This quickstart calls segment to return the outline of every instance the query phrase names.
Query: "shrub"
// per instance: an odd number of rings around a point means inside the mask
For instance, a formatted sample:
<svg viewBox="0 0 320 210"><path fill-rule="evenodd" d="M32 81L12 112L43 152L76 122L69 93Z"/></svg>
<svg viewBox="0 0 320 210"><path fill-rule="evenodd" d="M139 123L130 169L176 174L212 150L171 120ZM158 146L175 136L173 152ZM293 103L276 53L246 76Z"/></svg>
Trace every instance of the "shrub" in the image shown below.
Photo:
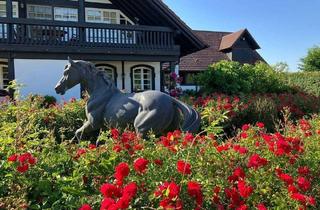
<svg viewBox="0 0 320 210"><path fill-rule="evenodd" d="M287 84L294 89L299 92L304 92L311 95L320 96L320 87L319 89L320 83L320 72L301 72L297 73L288 73L284 74L284 77Z"/></svg>
<svg viewBox="0 0 320 210"><path fill-rule="evenodd" d="M303 71L320 71L320 46L316 46L309 49L308 52L307 56L301 59L301 63L299 68Z"/></svg>
<svg viewBox="0 0 320 210"><path fill-rule="evenodd" d="M203 87L204 91L208 93L219 92L228 94L251 93L277 93L282 92L288 89L286 85L282 81L282 75L274 70L270 66L266 64L261 62L254 65L245 64L243 65L237 62L221 61L209 67L209 69L198 75L196 79L199 85Z"/></svg>
<svg viewBox="0 0 320 210"><path fill-rule="evenodd" d="M258 206L270 209L296 209L301 208L318 209L320 196L320 178L318 169L320 144L320 117L315 117L310 120L301 119L297 124L287 123L282 130L274 134L266 132L262 124L257 126L245 125L240 129L235 137L225 142L220 144L211 136L197 136L179 131L172 132L160 138L150 137L149 141L144 141L132 132L128 131L121 133L116 129L101 134L99 140L106 143L97 147L87 142L76 145L65 142L59 145L52 136L47 136L45 141L37 144L33 141L19 141L18 146L16 141L10 141L5 138L0 137L0 162L2 167L0 185L0 208L25 209L76 209L89 206L93 209L126 209L166 209L170 208L179 209L244 209L248 208L253 209ZM4 136L2 129L0 136Z"/></svg>

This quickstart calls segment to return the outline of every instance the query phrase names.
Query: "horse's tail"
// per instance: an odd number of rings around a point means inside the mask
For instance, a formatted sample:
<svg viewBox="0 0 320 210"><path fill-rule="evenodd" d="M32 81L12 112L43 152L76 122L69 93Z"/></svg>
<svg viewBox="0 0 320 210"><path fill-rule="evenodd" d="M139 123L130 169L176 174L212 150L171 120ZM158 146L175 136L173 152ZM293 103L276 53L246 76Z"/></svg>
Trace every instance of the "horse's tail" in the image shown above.
<svg viewBox="0 0 320 210"><path fill-rule="evenodd" d="M183 117L183 121L182 130L186 132L188 131L189 132L194 133L198 132L200 126L201 118L198 112L193 108L186 104L175 99L173 99L174 104L176 105L178 109L182 112Z"/></svg>

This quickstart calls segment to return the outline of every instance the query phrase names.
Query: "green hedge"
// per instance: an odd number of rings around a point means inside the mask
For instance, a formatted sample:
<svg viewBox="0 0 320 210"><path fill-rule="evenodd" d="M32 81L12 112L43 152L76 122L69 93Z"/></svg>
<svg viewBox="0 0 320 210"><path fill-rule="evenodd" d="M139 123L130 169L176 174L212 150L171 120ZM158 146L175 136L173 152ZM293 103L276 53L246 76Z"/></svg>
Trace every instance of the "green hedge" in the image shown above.
<svg viewBox="0 0 320 210"><path fill-rule="evenodd" d="M209 93L218 92L227 94L252 93L279 93L287 91L288 88L283 81L283 74L277 72L271 67L267 64L261 62L254 65L245 64L243 65L237 62L229 61L221 61L210 66L208 70L198 75L196 79L199 85L203 87L202 91Z"/></svg>
<svg viewBox="0 0 320 210"><path fill-rule="evenodd" d="M320 96L320 72L303 72L305 73L300 72L298 73L286 73L285 76L286 81L289 86L300 91L317 96Z"/></svg>

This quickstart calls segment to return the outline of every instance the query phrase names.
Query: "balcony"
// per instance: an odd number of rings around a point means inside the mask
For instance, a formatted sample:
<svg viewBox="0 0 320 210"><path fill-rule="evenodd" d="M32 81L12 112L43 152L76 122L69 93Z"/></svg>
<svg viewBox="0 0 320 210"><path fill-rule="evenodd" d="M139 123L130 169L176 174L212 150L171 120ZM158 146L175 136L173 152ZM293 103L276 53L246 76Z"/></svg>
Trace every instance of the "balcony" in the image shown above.
<svg viewBox="0 0 320 210"><path fill-rule="evenodd" d="M180 47L175 45L174 38L174 32L170 28L164 27L133 25L124 25L102 24L64 22L11 18L0 18L0 51L13 53L17 54L22 53L42 53L69 54L80 54L111 55L142 56L166 56L167 58L171 56L177 58L180 54Z"/></svg>

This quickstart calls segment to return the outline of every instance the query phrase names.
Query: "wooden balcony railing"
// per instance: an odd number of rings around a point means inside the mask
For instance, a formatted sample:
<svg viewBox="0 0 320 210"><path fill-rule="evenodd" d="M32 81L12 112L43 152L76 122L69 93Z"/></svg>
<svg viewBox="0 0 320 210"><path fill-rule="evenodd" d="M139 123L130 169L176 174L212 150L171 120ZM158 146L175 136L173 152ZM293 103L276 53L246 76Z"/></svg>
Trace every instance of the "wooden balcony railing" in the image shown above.
<svg viewBox="0 0 320 210"><path fill-rule="evenodd" d="M90 48L97 48L101 47L114 48L153 50L167 50L174 49L174 33L170 28L149 26L131 25L98 24L90 23L84 23L84 24L69 22L58 22L26 19L4 18L0 18L0 44L36 46L53 46L55 47L60 46L65 47L70 46Z"/></svg>

